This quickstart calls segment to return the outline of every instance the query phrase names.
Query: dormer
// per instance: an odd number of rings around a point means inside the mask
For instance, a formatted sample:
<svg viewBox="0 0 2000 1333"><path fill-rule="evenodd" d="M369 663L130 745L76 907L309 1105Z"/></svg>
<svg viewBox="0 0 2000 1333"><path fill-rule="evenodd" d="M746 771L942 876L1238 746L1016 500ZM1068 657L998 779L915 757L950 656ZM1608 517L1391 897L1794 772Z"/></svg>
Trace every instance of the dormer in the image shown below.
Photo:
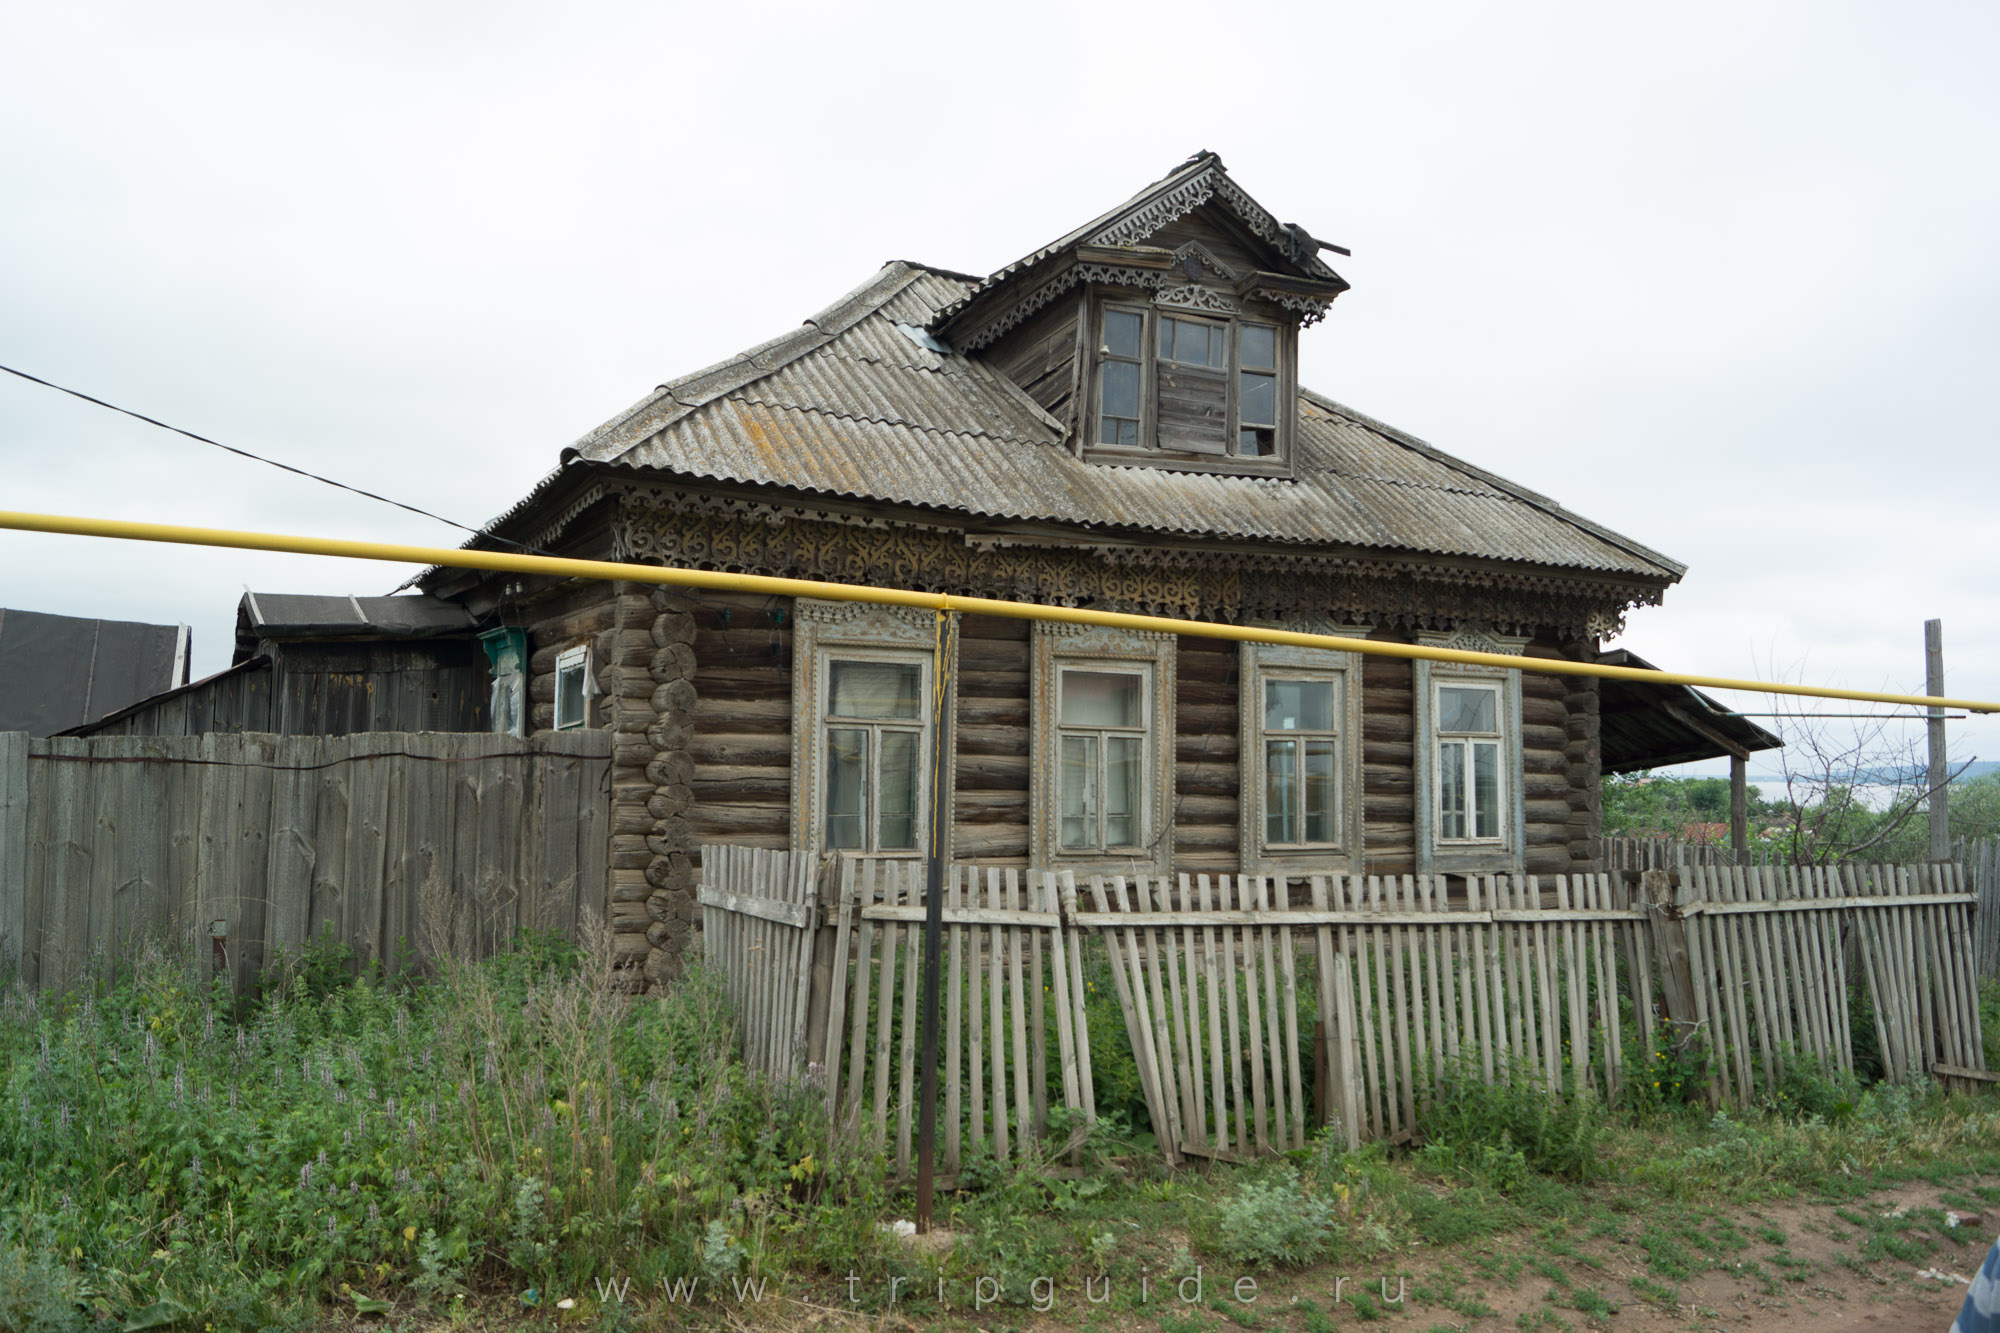
<svg viewBox="0 0 2000 1333"><path fill-rule="evenodd" d="M978 356L1015 381L1065 427L1067 447L1087 461L1258 476L1290 476L1297 400L1297 342L1300 331L1320 319L1347 283L1317 258L1326 246L1295 225L1280 224L1228 178L1218 157L1205 152L1109 213L987 278L933 321L929 330L961 352Z"/></svg>

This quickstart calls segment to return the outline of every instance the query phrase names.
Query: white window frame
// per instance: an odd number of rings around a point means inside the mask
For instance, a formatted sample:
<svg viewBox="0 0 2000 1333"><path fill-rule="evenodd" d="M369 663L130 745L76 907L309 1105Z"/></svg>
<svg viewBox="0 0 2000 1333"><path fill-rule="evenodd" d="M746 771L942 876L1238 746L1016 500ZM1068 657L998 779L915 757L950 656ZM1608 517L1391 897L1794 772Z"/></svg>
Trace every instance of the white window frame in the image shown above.
<svg viewBox="0 0 2000 1333"><path fill-rule="evenodd" d="M1417 873L1525 874L1525 817L1521 718L1521 675L1515 670L1419 660L1413 663L1415 727L1415 848ZM1456 683L1494 687L1499 693L1500 787L1500 834L1491 838L1445 839L1441 837L1439 807L1440 742L1452 740L1438 731L1438 688ZM1425 645L1516 656L1523 655L1528 638L1496 634L1476 623L1448 632L1425 632L1416 637Z"/></svg>
<svg viewBox="0 0 2000 1333"><path fill-rule="evenodd" d="M589 724L590 700L592 694L589 645L585 644L572 647L559 653L555 663L555 682L552 727L557 731L586 728ZM564 711L563 676L572 671L580 672L582 677L577 694L580 701L579 710L574 716L567 716Z"/></svg>
<svg viewBox="0 0 2000 1333"><path fill-rule="evenodd" d="M794 605L791 847L796 852L906 859L927 855L932 823L925 773L930 759L936 713L935 615L917 609L799 599ZM826 848L825 830L827 731L853 725L909 730L908 724L878 719L843 724L827 717L830 661L891 661L920 667L916 848L885 850ZM955 792L955 736L947 735L944 792ZM941 820L949 860L953 819ZM879 764L879 748L870 755L871 793ZM864 841L872 844L879 831L871 818ZM956 671L955 634L950 637L955 655L944 664L947 671Z"/></svg>
<svg viewBox="0 0 2000 1333"><path fill-rule="evenodd" d="M1031 857L1037 867L1169 874L1172 864L1172 808L1175 755L1175 647L1173 635L1037 622L1032 630L1030 773ZM1066 851L1061 845L1061 674L1065 669L1110 672L1129 671L1142 676L1144 733L1140 766L1142 789L1134 809L1141 822L1139 844L1131 849Z"/></svg>
<svg viewBox="0 0 2000 1333"><path fill-rule="evenodd" d="M1239 761L1240 814L1239 855L1245 872L1321 871L1361 874L1364 870L1364 791L1362 779L1362 667L1358 653L1244 642L1240 649L1241 711ZM1289 679L1324 680L1334 684L1335 792L1334 839L1324 843L1271 844L1268 840L1265 771L1266 735L1265 683ZM1365 638L1371 626L1288 622L1283 629Z"/></svg>
<svg viewBox="0 0 2000 1333"><path fill-rule="evenodd" d="M1430 687L1435 717L1444 716L1443 694L1446 689L1479 691L1493 700L1494 726L1489 730L1446 730L1441 723L1433 729L1433 751L1437 758L1437 778L1430 792L1439 846L1505 846L1505 813L1514 783L1506 772L1506 693L1502 682L1434 672ZM1462 806L1469 831L1455 837L1446 831L1444 757L1447 747L1457 748L1464 757L1460 762ZM1493 833L1479 834L1476 781L1476 749L1487 745L1494 751L1495 777L1495 802L1493 812Z"/></svg>

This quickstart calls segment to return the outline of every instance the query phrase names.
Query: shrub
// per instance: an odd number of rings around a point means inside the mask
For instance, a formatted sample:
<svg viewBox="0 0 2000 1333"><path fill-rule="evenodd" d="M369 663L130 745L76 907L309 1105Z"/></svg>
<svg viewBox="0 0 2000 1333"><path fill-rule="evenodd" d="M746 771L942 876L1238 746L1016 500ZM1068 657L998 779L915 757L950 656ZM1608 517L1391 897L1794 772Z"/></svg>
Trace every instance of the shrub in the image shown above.
<svg viewBox="0 0 2000 1333"><path fill-rule="evenodd" d="M1224 1257L1243 1264L1302 1266L1324 1258L1336 1228L1334 1203L1306 1192L1296 1172L1289 1169L1247 1181L1217 1210L1217 1248Z"/></svg>
<svg viewBox="0 0 2000 1333"><path fill-rule="evenodd" d="M1429 1158L1436 1164L1504 1189L1521 1184L1527 1169L1580 1181L1590 1179L1603 1169L1597 1147L1603 1119L1603 1106L1589 1090L1550 1090L1543 1081L1521 1070L1503 1070L1499 1080L1489 1085L1476 1069L1463 1065L1447 1072L1430 1103L1418 1110L1417 1129L1432 1147Z"/></svg>

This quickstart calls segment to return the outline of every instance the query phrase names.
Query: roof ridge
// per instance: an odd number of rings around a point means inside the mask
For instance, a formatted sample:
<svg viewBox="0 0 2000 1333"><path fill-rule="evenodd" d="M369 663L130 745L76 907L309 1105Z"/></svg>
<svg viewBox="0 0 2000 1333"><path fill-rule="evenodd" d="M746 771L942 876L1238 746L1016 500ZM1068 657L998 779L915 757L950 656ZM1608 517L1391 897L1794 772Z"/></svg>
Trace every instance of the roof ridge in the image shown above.
<svg viewBox="0 0 2000 1333"><path fill-rule="evenodd" d="M1571 511L1552 498L1451 455L1428 442L1301 385L1298 396L1446 466L1489 483L1504 494L1542 510L1625 551L1674 572L1677 578L1685 574L1688 567L1661 553Z"/></svg>

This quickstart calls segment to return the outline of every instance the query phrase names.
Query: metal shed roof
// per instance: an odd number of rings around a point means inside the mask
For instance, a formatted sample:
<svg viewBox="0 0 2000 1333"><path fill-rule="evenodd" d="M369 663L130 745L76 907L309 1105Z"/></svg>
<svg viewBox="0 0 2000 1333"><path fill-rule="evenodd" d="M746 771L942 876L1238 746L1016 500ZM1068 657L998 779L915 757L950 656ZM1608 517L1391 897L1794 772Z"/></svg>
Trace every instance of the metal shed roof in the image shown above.
<svg viewBox="0 0 2000 1333"><path fill-rule="evenodd" d="M1600 758L1604 773L1630 772L1783 747L1783 739L1733 712L1709 696L1688 686L1667 684L1655 685L1623 679L1600 680ZM1625 649L1602 653L1600 662L1655 671L1655 665Z"/></svg>
<svg viewBox="0 0 2000 1333"><path fill-rule="evenodd" d="M628 468L919 507L996 520L1051 522L1099 530L1315 547L1353 547L1493 559L1662 582L1677 580L1684 566L1558 505L1316 393L1300 393L1294 479L1252 478L1086 463L1063 446L1061 427L1013 383L978 359L928 347L917 328L978 284L964 276L897 261L791 333L668 384L581 439L565 457Z"/></svg>

